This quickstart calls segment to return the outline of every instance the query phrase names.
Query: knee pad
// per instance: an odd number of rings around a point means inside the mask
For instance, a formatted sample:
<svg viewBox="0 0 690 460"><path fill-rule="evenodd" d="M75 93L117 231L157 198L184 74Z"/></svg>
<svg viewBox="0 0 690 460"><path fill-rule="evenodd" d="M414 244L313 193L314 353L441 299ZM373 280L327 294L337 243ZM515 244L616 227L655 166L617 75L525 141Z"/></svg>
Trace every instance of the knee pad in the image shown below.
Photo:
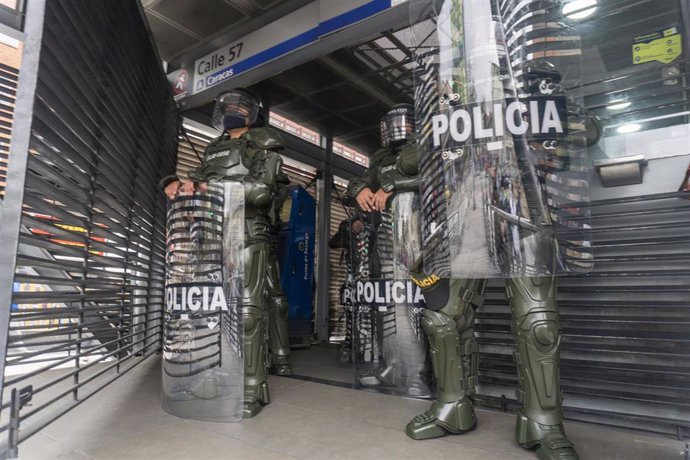
<svg viewBox="0 0 690 460"><path fill-rule="evenodd" d="M281 315L286 315L288 311L289 304L285 295L278 295L271 298L271 307L277 311Z"/></svg>
<svg viewBox="0 0 690 460"><path fill-rule="evenodd" d="M519 322L519 328L524 336L542 353L548 354L554 350L560 344L561 328L558 313L554 312L542 312L530 313L524 316Z"/></svg>
<svg viewBox="0 0 690 460"><path fill-rule="evenodd" d="M443 314L443 313L426 310L420 322L423 329L429 339L431 340L439 334L450 332L454 332L456 329L455 323L448 316Z"/></svg>
<svg viewBox="0 0 690 460"><path fill-rule="evenodd" d="M429 338L429 339L433 339L433 338L437 333L437 329L434 324L434 322L430 319L424 316L421 320L421 325L424 331Z"/></svg>
<svg viewBox="0 0 690 460"><path fill-rule="evenodd" d="M256 307L251 306L247 307L243 307L242 312L243 328L245 332L245 335L251 335L255 330L263 321L263 316L261 310Z"/></svg>
<svg viewBox="0 0 690 460"><path fill-rule="evenodd" d="M531 332L534 338L535 344L543 353L549 353L559 344L561 332L559 322L554 320L542 320L534 323L531 328Z"/></svg>
<svg viewBox="0 0 690 460"><path fill-rule="evenodd" d="M517 391L518 400L524 403L523 412L530 418L548 426L547 420L552 420L552 415L560 420L558 412L560 405L559 372L559 353L561 332L558 316L555 312L536 312L526 315L519 323L519 330L514 331L516 335L517 348L514 357L520 376L520 385Z"/></svg>

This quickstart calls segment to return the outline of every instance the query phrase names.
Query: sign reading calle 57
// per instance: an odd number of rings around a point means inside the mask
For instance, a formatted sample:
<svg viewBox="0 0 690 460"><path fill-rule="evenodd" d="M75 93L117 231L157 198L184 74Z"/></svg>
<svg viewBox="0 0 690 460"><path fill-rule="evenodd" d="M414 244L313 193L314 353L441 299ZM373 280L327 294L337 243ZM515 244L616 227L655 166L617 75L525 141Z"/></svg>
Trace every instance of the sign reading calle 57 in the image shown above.
<svg viewBox="0 0 690 460"><path fill-rule="evenodd" d="M329 0L317 0L255 31L195 60L193 67L185 69L192 77L184 90L177 93L181 96L201 92L240 74L295 51L307 45L318 42L322 37L361 21L396 6L402 0L343 0L336 2ZM178 83L179 78L174 80Z"/></svg>

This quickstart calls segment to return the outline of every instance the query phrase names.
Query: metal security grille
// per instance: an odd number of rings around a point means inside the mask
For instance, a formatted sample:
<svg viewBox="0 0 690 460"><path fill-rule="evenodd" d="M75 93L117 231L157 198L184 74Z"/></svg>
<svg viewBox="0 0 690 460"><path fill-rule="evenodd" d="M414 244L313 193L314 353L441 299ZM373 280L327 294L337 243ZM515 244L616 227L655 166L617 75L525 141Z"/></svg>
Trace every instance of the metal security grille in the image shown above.
<svg viewBox="0 0 690 460"><path fill-rule="evenodd" d="M18 75L18 69L0 63L0 201L4 196L7 173L9 146L12 134L12 127L13 113L15 101Z"/></svg>
<svg viewBox="0 0 690 460"><path fill-rule="evenodd" d="M177 166L176 173L178 177L186 179L190 171L200 166L205 149L214 137L206 132L195 128L183 122L182 127L182 131L179 135L177 157Z"/></svg>
<svg viewBox="0 0 690 460"><path fill-rule="evenodd" d="M560 279L558 296L563 332L561 371L566 416L570 418L641 428L682 437L690 434L690 265L690 194L679 192L647 196L605 200L592 203L593 246L595 261L594 271L588 275ZM501 283L495 282L490 285L485 306L479 310L478 337L482 354L480 372L480 399L484 404L509 406L515 404L513 388L517 386L517 377L511 354L513 349L509 315Z"/></svg>
<svg viewBox="0 0 690 460"><path fill-rule="evenodd" d="M32 118L14 130L30 130L28 163L24 183L23 203L9 203L11 184L3 207L22 205L13 293L6 353L0 422L0 457L16 455L16 445L89 397L161 347L165 250L165 198L156 185L161 177L174 171L177 123L176 110L158 58L136 0L114 2L53 0L31 4L28 22L34 20L42 34ZM29 30L26 43L33 38Z"/></svg>

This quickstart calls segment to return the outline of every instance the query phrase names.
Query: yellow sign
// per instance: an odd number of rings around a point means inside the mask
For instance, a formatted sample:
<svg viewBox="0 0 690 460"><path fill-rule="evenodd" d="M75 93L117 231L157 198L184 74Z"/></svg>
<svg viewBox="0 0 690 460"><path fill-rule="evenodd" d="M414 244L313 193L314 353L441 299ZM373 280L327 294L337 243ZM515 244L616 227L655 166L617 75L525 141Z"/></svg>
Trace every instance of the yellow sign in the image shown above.
<svg viewBox="0 0 690 460"><path fill-rule="evenodd" d="M440 279L437 275L433 274L429 276L428 276L421 280L416 279L414 276L411 276L412 281L418 286L421 287L429 287L435 284L440 281Z"/></svg>
<svg viewBox="0 0 690 460"><path fill-rule="evenodd" d="M642 35L636 36L632 45L633 57L633 64L635 65L649 62L658 61L666 64L670 63L682 55L682 37L677 27L671 27L662 30Z"/></svg>

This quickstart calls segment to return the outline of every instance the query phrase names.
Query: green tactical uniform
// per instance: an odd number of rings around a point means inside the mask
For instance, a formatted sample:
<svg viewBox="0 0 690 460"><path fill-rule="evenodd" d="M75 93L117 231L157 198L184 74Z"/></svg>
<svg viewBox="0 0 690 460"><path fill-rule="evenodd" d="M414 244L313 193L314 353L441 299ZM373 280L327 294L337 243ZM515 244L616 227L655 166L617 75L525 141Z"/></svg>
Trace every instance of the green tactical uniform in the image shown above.
<svg viewBox="0 0 690 460"><path fill-rule="evenodd" d="M371 157L369 167L361 178L352 179L349 183L345 196L346 205L357 206L356 197L363 189L368 188L373 192L382 189L388 192L405 192L409 191L418 192L421 181L418 175L416 144L415 140L410 140L400 148L399 153L391 148L381 148Z"/></svg>
<svg viewBox="0 0 690 460"><path fill-rule="evenodd" d="M281 169L277 178L277 192L274 200L275 220L272 228L267 277L267 281L269 305L268 315L269 325L269 348L271 359L271 367L276 374L284 376L291 375L289 338L288 333L288 300L282 289L280 281L280 273L277 256L277 247L278 233L281 222L280 217L280 211L288 196L289 177Z"/></svg>
<svg viewBox="0 0 690 460"><path fill-rule="evenodd" d="M244 289L242 297L242 307L244 358L244 418L250 418L259 413L263 406L270 402L267 380L267 367L269 363L267 344L268 305L266 294L270 247L272 239L272 229L275 222L274 200L277 190L277 182L282 160L277 151L282 148L282 140L276 131L270 128L262 127L250 129L238 139L231 139L226 132L211 142L205 151L203 165L189 174L190 179L199 182L213 180L231 180L243 183L245 188L245 210Z"/></svg>
<svg viewBox="0 0 690 460"><path fill-rule="evenodd" d="M421 260L412 275L415 282L422 288L427 304L422 324L429 339L434 373L437 382L438 398L429 410L413 419L407 426L407 434L414 439L425 439L466 432L477 426L472 404L478 373L478 349L474 334L475 310L482 305L487 280L440 279L421 273ZM564 435L559 378L560 325L556 299L556 283L553 277L506 279L506 295L511 307L511 327L517 347L514 357L519 374L518 400L524 405L517 414L516 439L522 446L530 448L538 444L540 458L570 458L576 458L571 444Z"/></svg>
<svg viewBox="0 0 690 460"><path fill-rule="evenodd" d="M474 334L476 311L483 303L487 281L482 279L443 279L423 272L421 257L411 271L412 280L420 287L424 295L427 307L423 313L422 326L429 340L432 366L438 390L437 400L430 409L414 418L407 426L407 433L411 438L420 440L461 433L474 429L477 424L473 409L473 398L478 380L479 350ZM551 276L506 279L506 294L511 310L511 328L517 349L513 356L520 376L517 396L522 405L517 414L515 438L519 444L527 448L537 447L539 459L577 459L577 454L564 432L559 375L561 332L556 296L556 278ZM543 241L543 250L553 249L550 241Z"/></svg>

